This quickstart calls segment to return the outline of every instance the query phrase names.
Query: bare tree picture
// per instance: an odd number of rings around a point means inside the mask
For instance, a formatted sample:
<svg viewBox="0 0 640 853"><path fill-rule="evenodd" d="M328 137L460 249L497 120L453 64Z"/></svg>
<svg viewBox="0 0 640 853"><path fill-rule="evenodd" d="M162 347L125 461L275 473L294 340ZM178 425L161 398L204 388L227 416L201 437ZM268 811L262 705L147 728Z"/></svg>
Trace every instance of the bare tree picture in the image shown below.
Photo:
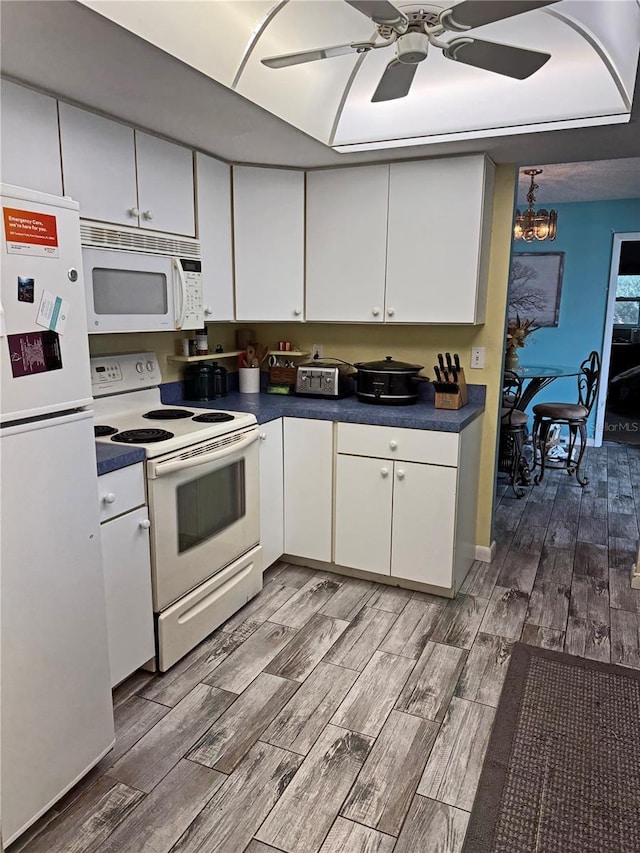
<svg viewBox="0 0 640 853"><path fill-rule="evenodd" d="M564 253L513 253L509 277L508 306L508 318L514 320L517 314L522 318L532 318L537 326L558 326L561 287L563 271Z"/></svg>

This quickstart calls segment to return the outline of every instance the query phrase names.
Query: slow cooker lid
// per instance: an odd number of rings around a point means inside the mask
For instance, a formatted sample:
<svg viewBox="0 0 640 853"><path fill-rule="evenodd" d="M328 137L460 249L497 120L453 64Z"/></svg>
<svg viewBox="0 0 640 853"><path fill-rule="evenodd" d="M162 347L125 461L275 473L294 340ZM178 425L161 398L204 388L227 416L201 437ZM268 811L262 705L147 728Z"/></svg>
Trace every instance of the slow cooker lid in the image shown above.
<svg viewBox="0 0 640 853"><path fill-rule="evenodd" d="M416 372L422 370L424 366L407 363L400 361L395 361L392 356L386 356L384 360L374 361L363 363L357 363L354 365L357 369L362 370L389 372Z"/></svg>

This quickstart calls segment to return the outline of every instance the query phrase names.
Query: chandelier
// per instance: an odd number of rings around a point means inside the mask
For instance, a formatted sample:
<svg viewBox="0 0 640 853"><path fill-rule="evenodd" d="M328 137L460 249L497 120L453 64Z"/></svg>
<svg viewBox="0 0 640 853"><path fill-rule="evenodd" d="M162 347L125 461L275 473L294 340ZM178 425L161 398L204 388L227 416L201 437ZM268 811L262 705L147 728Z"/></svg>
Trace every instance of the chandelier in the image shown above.
<svg viewBox="0 0 640 853"><path fill-rule="evenodd" d="M528 242L548 240L555 240L557 228L557 211L542 208L536 211L535 206L535 192L540 187L534 182L534 177L542 173L542 169L525 169L524 174L531 176L531 182L527 197L528 207L523 212L516 210L514 229L514 239Z"/></svg>

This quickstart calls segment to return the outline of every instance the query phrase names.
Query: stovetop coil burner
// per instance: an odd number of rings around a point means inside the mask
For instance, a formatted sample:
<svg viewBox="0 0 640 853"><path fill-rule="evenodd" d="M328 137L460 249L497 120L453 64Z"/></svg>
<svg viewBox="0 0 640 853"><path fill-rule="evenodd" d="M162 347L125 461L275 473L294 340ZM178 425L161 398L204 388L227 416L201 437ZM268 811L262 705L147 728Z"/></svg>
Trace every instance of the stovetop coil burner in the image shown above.
<svg viewBox="0 0 640 853"><path fill-rule="evenodd" d="M149 419L166 420L171 420L188 418L192 416L193 412L182 409L171 409L168 408L164 409L152 410L142 415L142 417Z"/></svg>
<svg viewBox="0 0 640 853"><path fill-rule="evenodd" d="M118 432L117 428L107 425L94 425L94 433L95 437L103 437L108 436L114 434Z"/></svg>
<svg viewBox="0 0 640 853"><path fill-rule="evenodd" d="M174 434L166 430L149 428L147 429L136 429L123 431L111 436L112 441L127 443L148 443L164 441L173 438Z"/></svg>
<svg viewBox="0 0 640 853"><path fill-rule="evenodd" d="M234 420L234 416L230 414L222 412L210 412L195 416L191 419L196 422L213 423L222 423Z"/></svg>

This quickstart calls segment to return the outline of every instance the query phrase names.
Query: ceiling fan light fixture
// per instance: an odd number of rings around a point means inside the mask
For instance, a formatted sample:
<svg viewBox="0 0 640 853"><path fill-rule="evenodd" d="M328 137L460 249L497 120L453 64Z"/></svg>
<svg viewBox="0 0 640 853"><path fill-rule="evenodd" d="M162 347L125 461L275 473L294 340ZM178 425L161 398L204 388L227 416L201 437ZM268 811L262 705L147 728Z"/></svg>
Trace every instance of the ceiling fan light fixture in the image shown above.
<svg viewBox="0 0 640 853"><path fill-rule="evenodd" d="M544 171L537 169L528 169L523 172L531 177L531 182L527 197L528 206L524 211L516 210L514 225L514 240L522 240L528 242L548 240L552 241L556 239L557 227L557 211L541 208L536 211L535 206L535 191L540 188L533 179Z"/></svg>
<svg viewBox="0 0 640 853"><path fill-rule="evenodd" d="M397 58L402 64L414 65L424 60L427 56L429 45L429 37L423 32L416 32L412 31L400 36L399 36L396 42Z"/></svg>

